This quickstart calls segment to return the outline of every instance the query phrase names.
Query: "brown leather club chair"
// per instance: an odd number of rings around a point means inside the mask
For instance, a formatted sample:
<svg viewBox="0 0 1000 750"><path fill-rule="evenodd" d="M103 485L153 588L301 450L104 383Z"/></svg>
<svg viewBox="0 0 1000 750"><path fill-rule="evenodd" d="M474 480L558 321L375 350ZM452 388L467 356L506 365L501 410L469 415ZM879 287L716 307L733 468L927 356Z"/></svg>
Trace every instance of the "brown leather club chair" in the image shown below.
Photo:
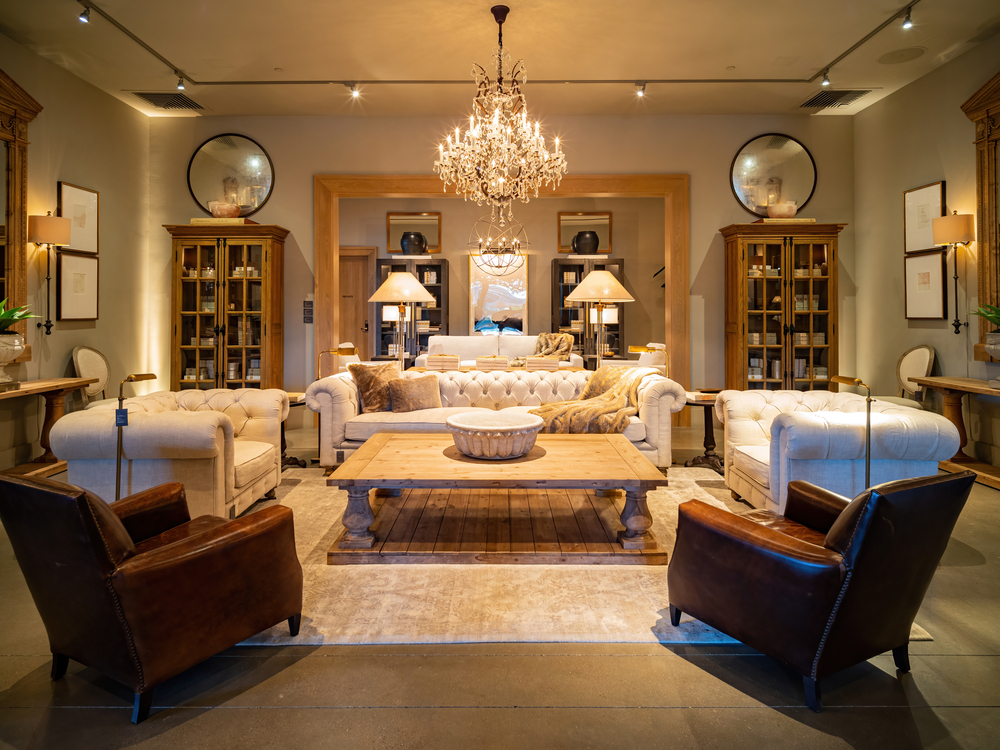
<svg viewBox="0 0 1000 750"><path fill-rule="evenodd" d="M209 657L286 619L294 637L299 632L302 598L302 570L295 551L292 510L278 505L231 521L209 515L190 519L182 484L163 484L109 505L79 487L49 480L2 477L0 481L0 516L45 627L53 656L51 675L54 681L65 674L70 657L130 687L135 693L132 721L137 723L147 717L156 685Z"/></svg>
<svg viewBox="0 0 1000 750"><path fill-rule="evenodd" d="M696 500L680 504L675 548L667 572L671 623L678 626L682 611L758 650L792 666L803 675L807 704L815 711L821 710L819 679L891 649L898 671L909 672L908 643L911 626L976 477L972 471L955 474L901 480L878 485L851 500L806 482L790 481L784 517L762 509L736 515Z"/></svg>

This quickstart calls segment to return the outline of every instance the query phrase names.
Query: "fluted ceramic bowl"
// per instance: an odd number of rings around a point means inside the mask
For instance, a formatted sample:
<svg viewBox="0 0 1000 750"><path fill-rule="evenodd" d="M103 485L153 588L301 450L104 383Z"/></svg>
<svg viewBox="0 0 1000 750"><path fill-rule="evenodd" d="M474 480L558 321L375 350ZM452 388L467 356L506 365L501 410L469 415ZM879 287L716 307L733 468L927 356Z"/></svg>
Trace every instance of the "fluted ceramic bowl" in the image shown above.
<svg viewBox="0 0 1000 750"><path fill-rule="evenodd" d="M529 452L535 444L537 435L543 426L543 420L539 416L511 410L492 411L483 409L448 417L446 424L459 451L468 456L482 459L499 460L515 458Z"/></svg>
<svg viewBox="0 0 1000 750"><path fill-rule="evenodd" d="M237 218L240 214L240 206L221 201L212 201L207 204L210 211L215 218Z"/></svg>

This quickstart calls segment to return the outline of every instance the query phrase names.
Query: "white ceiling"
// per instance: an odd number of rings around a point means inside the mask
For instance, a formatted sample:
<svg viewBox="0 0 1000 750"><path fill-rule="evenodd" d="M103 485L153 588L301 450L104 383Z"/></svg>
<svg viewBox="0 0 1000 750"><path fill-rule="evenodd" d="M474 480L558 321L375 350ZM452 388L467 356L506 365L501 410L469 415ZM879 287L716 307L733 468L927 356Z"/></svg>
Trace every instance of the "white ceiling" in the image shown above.
<svg viewBox="0 0 1000 750"><path fill-rule="evenodd" d="M489 1L447 0L238 0L95 0L99 7L193 80L228 85L188 85L185 93L212 115L348 115L381 116L463 115L475 93L470 73L473 61L487 66L497 38ZM505 26L505 50L526 64L528 79L525 92L532 115L735 114L787 114L821 89L818 78L810 83L751 83L745 79L809 79L906 6L903 0L772 0L766 3L731 0L507 0L512 10ZM0 32L149 115L175 116L144 104L129 91L176 92L176 74L95 11L90 25L77 22L82 6L74 0L0 0ZM830 69L831 89L876 89L851 107L827 110L825 114L854 114L1000 31L1000 4L995 0L915 0L912 29L904 30L897 19ZM357 101L342 84L230 85L235 81L314 81L469 81L461 84L363 84ZM722 82L650 83L641 101L629 83L567 83L563 81L594 80L714 79ZM879 64L882 55L912 46L926 50L918 59L899 64Z"/></svg>

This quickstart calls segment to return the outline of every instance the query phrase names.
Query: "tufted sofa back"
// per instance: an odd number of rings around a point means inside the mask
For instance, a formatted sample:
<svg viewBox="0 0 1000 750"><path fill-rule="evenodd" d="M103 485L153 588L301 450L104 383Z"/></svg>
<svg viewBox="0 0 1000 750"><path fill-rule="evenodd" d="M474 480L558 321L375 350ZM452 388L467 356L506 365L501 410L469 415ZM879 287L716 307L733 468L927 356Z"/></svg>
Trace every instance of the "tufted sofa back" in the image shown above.
<svg viewBox="0 0 1000 750"><path fill-rule="evenodd" d="M278 389L222 389L200 390L190 389L177 392L163 391L126 399L124 405L130 411L150 414L171 411L213 411L225 414L232 423L234 437L273 442L273 432L288 415L289 405L287 393Z"/></svg>
<svg viewBox="0 0 1000 750"><path fill-rule="evenodd" d="M578 371L571 372L553 371L517 371L489 372L475 371L471 372L451 372L435 373L439 379L442 405L448 407L480 407L498 409L514 406L536 406L545 403L570 400L578 398L591 373ZM409 372L406 377L414 377Z"/></svg>

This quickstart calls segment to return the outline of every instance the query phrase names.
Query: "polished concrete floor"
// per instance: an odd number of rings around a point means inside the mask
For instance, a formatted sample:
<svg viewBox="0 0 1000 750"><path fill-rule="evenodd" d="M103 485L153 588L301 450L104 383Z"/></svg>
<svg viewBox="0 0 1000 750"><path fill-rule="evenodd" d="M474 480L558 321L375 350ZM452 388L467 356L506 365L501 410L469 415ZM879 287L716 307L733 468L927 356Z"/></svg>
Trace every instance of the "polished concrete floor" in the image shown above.
<svg viewBox="0 0 1000 750"><path fill-rule="evenodd" d="M326 748L735 748L1000 748L1000 493L977 484L917 618L935 640L911 645L912 672L898 679L888 654L824 680L824 712L816 714L804 707L800 680L790 670L748 648L593 644L505 644L448 646L233 648L158 687L150 719L138 726L130 724L131 693L94 670L72 662L64 680L50 683L47 639L5 535L0 537L0 748ZM675 431L675 461L697 454L703 436L699 428ZM315 438L307 431L289 436L293 453L309 454Z"/></svg>

